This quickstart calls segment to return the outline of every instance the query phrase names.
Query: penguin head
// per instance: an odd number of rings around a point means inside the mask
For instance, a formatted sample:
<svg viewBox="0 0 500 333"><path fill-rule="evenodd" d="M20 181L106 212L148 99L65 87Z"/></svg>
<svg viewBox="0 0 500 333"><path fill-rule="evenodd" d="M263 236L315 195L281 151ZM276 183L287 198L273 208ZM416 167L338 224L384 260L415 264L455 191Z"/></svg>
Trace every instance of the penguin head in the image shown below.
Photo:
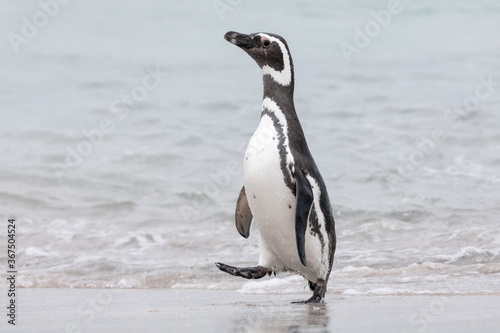
<svg viewBox="0 0 500 333"><path fill-rule="evenodd" d="M264 75L269 75L278 83L284 86L290 85L292 81L292 71L293 65L288 46L284 38L276 34L264 33L253 33L248 35L232 31L225 33L224 38L231 43L239 47L254 59L261 69Z"/></svg>

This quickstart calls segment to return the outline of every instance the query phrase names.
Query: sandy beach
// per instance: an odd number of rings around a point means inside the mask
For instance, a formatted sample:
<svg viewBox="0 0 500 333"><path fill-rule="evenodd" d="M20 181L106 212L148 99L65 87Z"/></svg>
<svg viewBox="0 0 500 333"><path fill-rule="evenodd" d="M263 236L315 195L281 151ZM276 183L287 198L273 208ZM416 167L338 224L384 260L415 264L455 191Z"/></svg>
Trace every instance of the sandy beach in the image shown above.
<svg viewBox="0 0 500 333"><path fill-rule="evenodd" d="M6 320L0 325L2 331L31 332L239 332L454 332L498 332L500 321L499 307L500 295L432 296L359 296L327 295L326 303L311 305L290 304L291 301L304 299L307 294L265 294L261 295L241 294L233 291L172 289L154 290L74 289L19 289L16 327L7 324Z"/></svg>

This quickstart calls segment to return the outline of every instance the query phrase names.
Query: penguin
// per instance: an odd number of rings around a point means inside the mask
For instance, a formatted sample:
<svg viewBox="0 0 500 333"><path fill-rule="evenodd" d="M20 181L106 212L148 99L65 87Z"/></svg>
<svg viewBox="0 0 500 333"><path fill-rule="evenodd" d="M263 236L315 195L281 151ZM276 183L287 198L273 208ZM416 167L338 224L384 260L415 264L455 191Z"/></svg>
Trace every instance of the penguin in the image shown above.
<svg viewBox="0 0 500 333"><path fill-rule="evenodd" d="M259 258L258 265L254 267L234 267L219 262L215 265L223 272L248 279L259 279L270 273L291 272L299 274L306 279L313 294L309 299L292 303L316 303L323 302L327 288L327 284L333 264L336 245L335 223L326 185L310 152L294 106L294 68L288 45L283 37L269 33L253 33L248 35L231 31L225 34L224 39L239 47L255 60L263 73L263 98L260 122L249 142L244 156L243 173L244 183L237 200L235 215L236 228L242 237L249 238L252 221L256 224L259 230Z"/></svg>

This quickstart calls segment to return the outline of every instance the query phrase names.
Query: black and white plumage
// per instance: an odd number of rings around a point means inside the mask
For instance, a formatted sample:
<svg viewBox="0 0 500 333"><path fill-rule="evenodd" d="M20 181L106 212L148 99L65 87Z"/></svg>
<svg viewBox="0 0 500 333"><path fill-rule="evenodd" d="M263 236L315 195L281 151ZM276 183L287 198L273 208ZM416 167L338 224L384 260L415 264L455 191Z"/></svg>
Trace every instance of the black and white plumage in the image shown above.
<svg viewBox="0 0 500 333"><path fill-rule="evenodd" d="M244 185L238 198L235 217L237 230L245 238L249 237L252 220L257 224L260 235L260 254L258 266L254 267L238 268L216 262L219 269L230 274L250 279L258 279L268 274L286 271L296 272L306 278L313 293L312 297L304 302L321 302L325 296L328 280L332 267L336 245L335 225L330 202L325 184L310 152L301 126L295 110L293 98L294 86L294 75L292 59L286 41L280 36L268 33L256 33L248 35L229 31L223 38L242 49L256 61L263 73L264 94L260 122L248 145L244 162Z"/></svg>

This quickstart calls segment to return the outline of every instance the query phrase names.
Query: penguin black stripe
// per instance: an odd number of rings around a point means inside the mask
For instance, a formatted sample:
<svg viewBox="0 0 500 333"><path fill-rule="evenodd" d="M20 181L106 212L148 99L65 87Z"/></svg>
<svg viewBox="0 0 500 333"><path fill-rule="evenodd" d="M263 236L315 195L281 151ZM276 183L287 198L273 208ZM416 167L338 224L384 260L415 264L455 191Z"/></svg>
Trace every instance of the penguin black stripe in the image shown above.
<svg viewBox="0 0 500 333"><path fill-rule="evenodd" d="M287 152L285 144L285 140L284 125L280 124L280 123L275 113L266 108L263 108L262 115L263 116L265 115L271 118L274 124L274 126L278 134L278 142L279 140L278 146L280 158L280 166L284 176L284 180L287 187L291 190L294 195L296 190L295 184L292 181L291 173L289 167L288 169L287 156L288 152Z"/></svg>
<svg viewBox="0 0 500 333"><path fill-rule="evenodd" d="M264 90L260 123L249 142L243 168L244 178L244 185L238 198L235 220L237 229L244 238L248 237L252 220L256 223L260 232L260 251L259 264L255 267L237 268L220 263L216 263L219 269L230 274L250 279L258 279L272 272L291 271L301 275L308 280L314 295L303 303L320 302L324 299L336 249L335 223L325 183L310 152L293 103L294 83L293 61L286 41L278 35L266 33L258 33L247 35L229 31L224 37L227 41L238 46L254 59L262 71ZM267 140L260 140L269 136L275 139Z"/></svg>

